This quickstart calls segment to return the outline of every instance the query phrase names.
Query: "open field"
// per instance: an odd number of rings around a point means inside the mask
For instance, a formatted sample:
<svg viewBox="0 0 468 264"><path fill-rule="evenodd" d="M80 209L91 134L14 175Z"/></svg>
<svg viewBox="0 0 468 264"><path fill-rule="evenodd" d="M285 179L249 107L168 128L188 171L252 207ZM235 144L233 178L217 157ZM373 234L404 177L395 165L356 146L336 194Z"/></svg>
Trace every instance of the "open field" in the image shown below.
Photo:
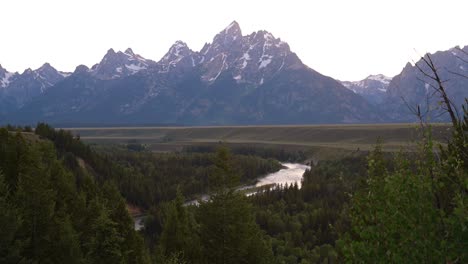
<svg viewBox="0 0 468 264"><path fill-rule="evenodd" d="M120 127L98 128L69 128L74 134L79 134L82 139L92 143L106 143L119 144L133 142L147 144L154 150L167 151L176 149L187 145L214 144L221 141L228 144L259 145L299 148L320 148L349 150L353 151L358 149L365 151L372 149L379 138L383 141L383 148L388 151L396 151L404 147L411 147L420 136L417 124L360 124L358 125L306 125L284 126L247 126L179 127ZM442 143L446 142L450 135L450 126L446 124L434 124L433 129L433 138Z"/></svg>

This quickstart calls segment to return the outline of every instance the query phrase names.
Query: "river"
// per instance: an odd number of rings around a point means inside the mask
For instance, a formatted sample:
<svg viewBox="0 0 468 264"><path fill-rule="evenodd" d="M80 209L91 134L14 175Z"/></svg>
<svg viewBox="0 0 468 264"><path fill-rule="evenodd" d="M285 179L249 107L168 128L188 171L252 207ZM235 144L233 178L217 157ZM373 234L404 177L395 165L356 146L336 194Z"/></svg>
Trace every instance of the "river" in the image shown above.
<svg viewBox="0 0 468 264"><path fill-rule="evenodd" d="M264 176L257 179L257 183L254 185L240 187L238 190L247 190L246 194L251 195L255 193L255 191L251 192L248 192L249 189L255 189L255 187L259 187L267 185L278 184L284 185L288 184L288 185L292 184L297 183L300 189L301 185L302 177L306 169L310 169L310 166L298 163L281 163L284 168L276 172L268 174ZM143 226L143 216L134 219L135 221L135 229L140 230ZM193 200L185 203L185 205L197 205L199 204L198 200ZM209 195L204 194L206 195L202 195L201 200L205 201L209 199Z"/></svg>
<svg viewBox="0 0 468 264"><path fill-rule="evenodd" d="M237 189L240 190L244 190L248 196L257 192L255 191L249 192L249 189L256 190L254 188L269 185L280 185L292 184L297 183L300 189L301 185L302 177L306 169L310 169L310 166L298 163L281 163L284 168L276 172L268 174L264 176L257 179L257 183L255 185L243 186ZM199 204L198 200L192 200L185 203L185 205L197 205ZM209 199L209 195L204 194L201 198L202 201L206 201Z"/></svg>
<svg viewBox="0 0 468 264"><path fill-rule="evenodd" d="M255 186L258 187L273 184L281 184L281 185L297 183L300 189L301 185L302 177L306 169L310 169L310 166L302 164L296 163L281 163L285 168L273 173L271 173L259 179Z"/></svg>

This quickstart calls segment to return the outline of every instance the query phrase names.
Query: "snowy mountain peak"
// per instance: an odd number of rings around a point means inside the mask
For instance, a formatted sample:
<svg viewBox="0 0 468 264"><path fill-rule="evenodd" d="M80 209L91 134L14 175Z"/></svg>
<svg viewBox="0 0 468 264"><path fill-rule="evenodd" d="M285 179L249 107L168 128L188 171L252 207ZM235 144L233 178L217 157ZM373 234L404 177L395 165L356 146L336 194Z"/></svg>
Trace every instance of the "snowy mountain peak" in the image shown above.
<svg viewBox="0 0 468 264"><path fill-rule="evenodd" d="M127 48L124 53L131 56L135 56L135 54L131 48Z"/></svg>
<svg viewBox="0 0 468 264"><path fill-rule="evenodd" d="M131 75L148 68L150 64L155 63L145 59L139 55L134 53L132 49L128 48L123 52L120 51L116 52L111 48L107 52L99 64L94 65L91 70L93 75L101 79L114 79Z"/></svg>
<svg viewBox="0 0 468 264"><path fill-rule="evenodd" d="M0 88L4 88L8 86L10 84L12 77L16 75L16 73L11 73L9 72L0 65Z"/></svg>
<svg viewBox="0 0 468 264"><path fill-rule="evenodd" d="M214 48L220 47L224 48L228 48L232 47L234 43L240 43L242 40L242 33L239 24L235 21L232 22L232 23L228 25L225 29L216 35L213 41Z"/></svg>
<svg viewBox="0 0 468 264"><path fill-rule="evenodd" d="M187 53L191 52L191 51L185 42L178 40L172 45L165 57L168 56L173 55L177 57L181 55L183 55L183 53Z"/></svg>
<svg viewBox="0 0 468 264"><path fill-rule="evenodd" d="M176 64L186 57L193 55L194 53L187 45L185 42L178 40L173 44L169 50L160 61L159 63L165 65L174 65Z"/></svg>
<svg viewBox="0 0 468 264"><path fill-rule="evenodd" d="M44 63L42 66L34 71L36 75L35 78L41 79L41 80L45 85L46 86L50 86L60 81L71 74L67 73L61 72L58 71L48 63Z"/></svg>
<svg viewBox="0 0 468 264"><path fill-rule="evenodd" d="M390 83L392 79L391 77L388 77L382 74L378 74L374 75L370 75L366 78L360 81L351 82L349 81L345 81L341 82L343 86L353 91L353 92L362 96L370 102L370 103L377 104L381 103L385 95Z"/></svg>
<svg viewBox="0 0 468 264"><path fill-rule="evenodd" d="M374 75L370 75L365 79L370 80L381 82L385 84L389 84L392 78L384 75L382 74L378 74Z"/></svg>
<svg viewBox="0 0 468 264"><path fill-rule="evenodd" d="M239 25L237 21L233 21L224 29L224 33L227 34L241 34L241 30Z"/></svg>
<svg viewBox="0 0 468 264"><path fill-rule="evenodd" d="M7 73L9 72L4 68L3 68L1 64L0 63L0 78L1 78Z"/></svg>

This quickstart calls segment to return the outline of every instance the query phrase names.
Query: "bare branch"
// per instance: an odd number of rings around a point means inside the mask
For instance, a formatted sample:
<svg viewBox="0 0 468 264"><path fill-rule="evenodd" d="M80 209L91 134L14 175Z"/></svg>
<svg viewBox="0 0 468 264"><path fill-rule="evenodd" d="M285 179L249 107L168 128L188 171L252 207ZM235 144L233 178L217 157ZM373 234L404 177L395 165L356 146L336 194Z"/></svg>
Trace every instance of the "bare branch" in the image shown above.
<svg viewBox="0 0 468 264"><path fill-rule="evenodd" d="M463 62L468 64L468 60L466 60L463 58L457 55L454 55L455 57Z"/></svg>
<svg viewBox="0 0 468 264"><path fill-rule="evenodd" d="M443 99L443 103L444 103L447 109L446 110L449 114L454 127L457 127L458 123L458 112L456 116L456 112L452 109L456 109L456 107L453 107L453 104L449 98L445 90L444 83L440 77L439 74L438 70L435 65L430 55L426 54L427 55L421 58L429 68L431 72L434 76L431 76L433 80L437 82L438 87L437 89L441 98ZM426 76L431 75L425 73Z"/></svg>
<svg viewBox="0 0 468 264"><path fill-rule="evenodd" d="M460 73L449 70L447 70L448 72L454 75L461 77L466 78L468 79L468 75L467 75Z"/></svg>

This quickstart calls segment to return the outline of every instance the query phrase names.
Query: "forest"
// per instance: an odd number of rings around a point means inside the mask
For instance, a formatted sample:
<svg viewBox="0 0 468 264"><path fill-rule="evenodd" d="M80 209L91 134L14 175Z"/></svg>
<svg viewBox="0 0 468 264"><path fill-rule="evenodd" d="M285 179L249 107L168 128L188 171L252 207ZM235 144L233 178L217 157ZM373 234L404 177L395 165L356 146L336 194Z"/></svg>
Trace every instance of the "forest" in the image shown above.
<svg viewBox="0 0 468 264"><path fill-rule="evenodd" d="M76 135L40 122L35 128L7 126L0 130L0 263L443 263L466 263L468 259L468 113L465 108L464 116L453 123L453 135L446 145L435 144L432 139L430 125L420 126L421 139L415 152L402 151L395 153L384 152L378 143L370 154L356 153L332 160L322 160L305 171L300 189L297 184L268 188L248 197L236 190L240 186L254 183L257 177L282 169L281 161L304 161L305 153L249 148L229 149L221 144L217 147L194 146L179 152L157 153L146 150L143 145L133 144L103 147L86 144ZM139 207L145 214L144 227L137 232L127 206ZM209 199L196 206L185 203L204 194L210 194Z"/></svg>

